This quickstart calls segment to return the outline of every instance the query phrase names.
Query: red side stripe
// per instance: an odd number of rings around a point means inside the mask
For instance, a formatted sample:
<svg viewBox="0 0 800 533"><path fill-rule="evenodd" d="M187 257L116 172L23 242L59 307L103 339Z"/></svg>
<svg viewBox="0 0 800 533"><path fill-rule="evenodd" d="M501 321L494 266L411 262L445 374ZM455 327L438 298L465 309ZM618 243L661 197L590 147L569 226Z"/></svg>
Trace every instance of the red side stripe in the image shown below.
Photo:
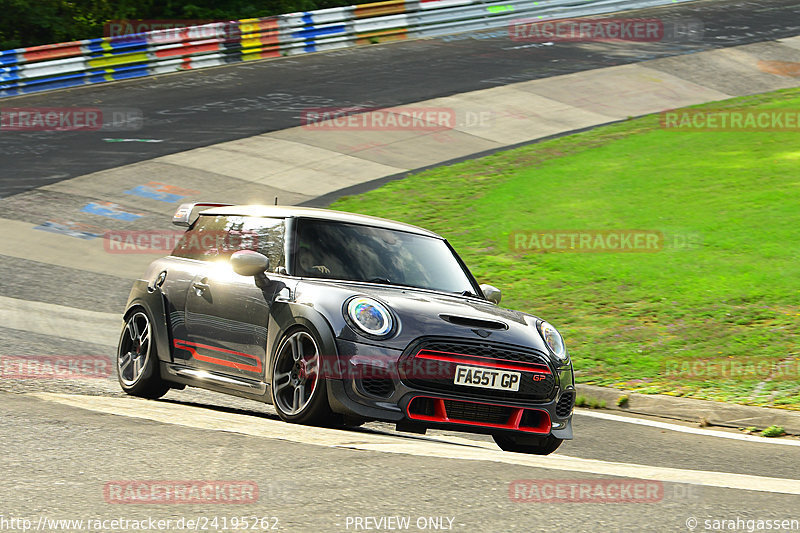
<svg viewBox="0 0 800 533"><path fill-rule="evenodd" d="M241 370L252 372L261 372L263 368L262 363L260 359L249 354L234 351L203 344L191 342L179 339L174 339L173 344L175 348L182 349L190 352L195 359L217 365L235 368ZM254 360L256 365L247 365L223 359L215 358L210 356L199 354L195 348L200 348L239 356Z"/></svg>

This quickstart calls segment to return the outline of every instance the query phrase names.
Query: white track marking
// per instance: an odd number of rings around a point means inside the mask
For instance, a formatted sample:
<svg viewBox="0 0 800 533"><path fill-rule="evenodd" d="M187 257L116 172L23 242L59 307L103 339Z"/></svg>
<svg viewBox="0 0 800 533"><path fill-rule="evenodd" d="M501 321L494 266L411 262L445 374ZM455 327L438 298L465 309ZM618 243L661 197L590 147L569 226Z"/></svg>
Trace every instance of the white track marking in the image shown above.
<svg viewBox="0 0 800 533"><path fill-rule="evenodd" d="M762 444L773 444L793 446L800 446L800 441L774 438L768 438L751 435L732 433L689 427L657 421L632 417L623 416L607 413L583 410L575 410L576 415L618 422L647 426L679 432L713 437L744 441Z"/></svg>
<svg viewBox="0 0 800 533"><path fill-rule="evenodd" d="M602 461L557 455L534 456L504 452L486 447L481 443L467 445L447 442L443 439L429 439L310 427L284 423L264 417L220 412L200 407L130 398L114 398L47 393L32 393L34 397L92 411L202 429L225 431L319 446L463 460L487 461L553 470L588 473L606 476L623 477L764 492L800 495L800 480L775 478L719 472L691 470Z"/></svg>
<svg viewBox="0 0 800 533"><path fill-rule="evenodd" d="M0 323L2 327L90 343L108 346L116 346L123 326L121 314L90 311L47 303L31 301L0 296Z"/></svg>

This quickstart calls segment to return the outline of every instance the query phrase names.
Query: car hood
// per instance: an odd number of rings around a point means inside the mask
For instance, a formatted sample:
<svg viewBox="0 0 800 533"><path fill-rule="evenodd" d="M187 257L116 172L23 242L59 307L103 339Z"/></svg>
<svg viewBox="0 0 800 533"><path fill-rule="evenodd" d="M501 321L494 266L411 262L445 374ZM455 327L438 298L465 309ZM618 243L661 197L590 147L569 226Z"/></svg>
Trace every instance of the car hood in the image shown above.
<svg viewBox="0 0 800 533"><path fill-rule="evenodd" d="M316 308L327 318L338 338L400 350L404 350L413 340L425 336L459 337L465 339L504 343L532 348L549 353L536 328L537 317L529 314L503 308L479 298L448 294L410 288L391 287L365 283L321 282L305 280L298 284L295 293L296 301ZM393 311L399 321L399 327L395 335L385 340L372 340L359 335L348 325L343 312L344 303L353 296L367 296L383 302Z"/></svg>

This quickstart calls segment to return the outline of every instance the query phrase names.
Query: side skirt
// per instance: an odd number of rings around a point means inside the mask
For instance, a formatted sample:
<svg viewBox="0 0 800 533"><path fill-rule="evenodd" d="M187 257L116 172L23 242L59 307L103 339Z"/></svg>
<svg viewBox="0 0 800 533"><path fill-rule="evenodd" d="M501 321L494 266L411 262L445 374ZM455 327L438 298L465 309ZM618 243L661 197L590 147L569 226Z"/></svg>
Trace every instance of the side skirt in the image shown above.
<svg viewBox="0 0 800 533"><path fill-rule="evenodd" d="M268 383L223 375L162 361L160 366L162 378L167 381L205 389L271 404L272 401Z"/></svg>

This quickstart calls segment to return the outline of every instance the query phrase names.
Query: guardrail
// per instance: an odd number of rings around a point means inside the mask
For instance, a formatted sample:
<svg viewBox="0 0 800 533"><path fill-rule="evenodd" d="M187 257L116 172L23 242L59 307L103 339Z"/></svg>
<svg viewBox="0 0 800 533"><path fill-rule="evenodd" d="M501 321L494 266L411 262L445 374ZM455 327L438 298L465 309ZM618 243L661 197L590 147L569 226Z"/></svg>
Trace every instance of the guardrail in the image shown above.
<svg viewBox="0 0 800 533"><path fill-rule="evenodd" d="M60 88L134 78L245 61L363 45L381 42L507 27L516 19L546 20L584 16L689 1L683 0L390 0L375 3L287 14L263 18L211 23L173 30L159 30L143 33L0 51L0 98Z"/></svg>

